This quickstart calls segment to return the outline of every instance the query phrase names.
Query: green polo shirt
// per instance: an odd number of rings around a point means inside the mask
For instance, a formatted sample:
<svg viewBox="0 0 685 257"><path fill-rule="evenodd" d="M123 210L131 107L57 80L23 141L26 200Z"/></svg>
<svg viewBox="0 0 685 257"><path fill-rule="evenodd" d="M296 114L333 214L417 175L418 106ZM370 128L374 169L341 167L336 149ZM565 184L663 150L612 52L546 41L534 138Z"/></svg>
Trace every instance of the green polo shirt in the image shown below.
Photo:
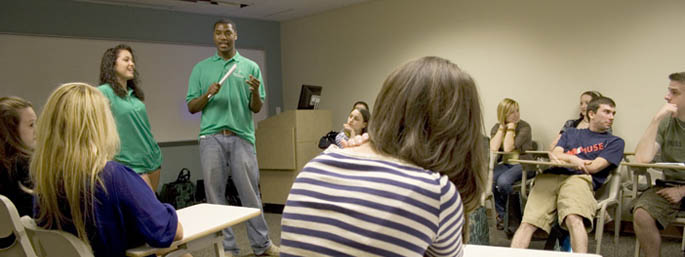
<svg viewBox="0 0 685 257"><path fill-rule="evenodd" d="M237 64L236 70L228 77L217 94L212 97L202 111L200 136L218 133L225 129L232 131L238 136L250 142L255 145L255 132L252 112L249 107L251 96L250 86L246 82L251 74L260 81L259 94L263 102L265 98L265 91L259 66L253 61L241 56L237 51L235 56L228 60L224 60L217 54L197 63L194 67L190 76L186 103L204 94L213 83L218 83L226 72L235 64Z"/></svg>
<svg viewBox="0 0 685 257"><path fill-rule="evenodd" d="M133 92L130 88L127 95L123 98L116 95L109 84L103 84L97 88L110 100L110 108L114 117L120 140L120 152L115 156L115 160L129 167L139 174L146 173L153 171L161 167L163 159L159 146L152 135L145 104L132 94Z"/></svg>

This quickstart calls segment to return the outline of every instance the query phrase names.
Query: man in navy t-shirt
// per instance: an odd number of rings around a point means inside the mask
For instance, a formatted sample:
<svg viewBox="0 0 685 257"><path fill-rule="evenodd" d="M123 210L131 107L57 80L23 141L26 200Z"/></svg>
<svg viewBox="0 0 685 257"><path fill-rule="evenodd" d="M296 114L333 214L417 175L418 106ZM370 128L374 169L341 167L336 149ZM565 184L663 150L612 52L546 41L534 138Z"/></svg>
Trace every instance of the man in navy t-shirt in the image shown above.
<svg viewBox="0 0 685 257"><path fill-rule="evenodd" d="M587 252L588 237L587 230L592 228L592 223L597 207L597 203L594 197L594 190L598 189L606 180L611 170L617 168L623 156L624 141L608 132L612 125L615 112L615 102L608 97L601 97L589 102L587 109L587 115L590 119L589 129L569 129L564 132L556 146L549 155L552 162L574 165L570 168L555 167L545 170L543 174L537 176L526 206L522 222L512 240L511 248L527 248L534 232L539 228L549 233L555 216L562 228L568 229L571 236L571 244L574 252L583 253Z"/></svg>

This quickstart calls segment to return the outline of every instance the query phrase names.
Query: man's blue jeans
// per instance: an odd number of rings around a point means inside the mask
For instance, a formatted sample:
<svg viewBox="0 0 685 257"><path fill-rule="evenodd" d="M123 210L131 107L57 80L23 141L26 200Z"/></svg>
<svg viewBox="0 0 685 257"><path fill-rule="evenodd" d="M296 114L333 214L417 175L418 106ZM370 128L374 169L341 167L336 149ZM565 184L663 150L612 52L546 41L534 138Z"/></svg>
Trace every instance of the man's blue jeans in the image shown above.
<svg viewBox="0 0 685 257"><path fill-rule="evenodd" d="M200 137L200 157L208 203L228 205L225 195L227 182L230 177L235 185L239 197L243 206L262 209L262 205L259 188L259 172L254 145L247 141L235 135L214 134ZM268 228L264 216L260 215L247 221L248 238L255 254L262 254L272 243L268 236ZM230 227L223 230L224 236L223 244L225 251L229 251L238 257L240 250L237 245L233 231Z"/></svg>

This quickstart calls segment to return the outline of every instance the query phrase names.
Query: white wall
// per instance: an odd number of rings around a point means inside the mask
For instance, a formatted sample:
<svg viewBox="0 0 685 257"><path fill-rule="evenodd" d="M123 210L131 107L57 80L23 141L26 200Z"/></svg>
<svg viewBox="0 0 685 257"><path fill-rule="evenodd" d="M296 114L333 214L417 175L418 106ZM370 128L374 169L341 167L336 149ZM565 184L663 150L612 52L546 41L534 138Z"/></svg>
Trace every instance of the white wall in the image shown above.
<svg viewBox="0 0 685 257"><path fill-rule="evenodd" d="M145 102L153 134L158 142L190 141L197 140L200 128L201 114L190 115L185 100L188 89L188 79L193 68L196 63L215 54L216 46L142 42L133 42L76 38L0 34L0 75L6 86L0 87L0 96L20 96L32 102L38 114L47 98L58 85L75 81L98 85L99 68L102 56L106 49L125 43L131 46L136 58L136 69L140 72L141 86L146 96ZM256 62L261 68L264 85L268 88L265 50L239 49L240 54ZM255 123L267 117L268 108L263 108L260 112L254 115ZM46 46L59 50L36 51ZM269 94L263 105L268 106Z"/></svg>
<svg viewBox="0 0 685 257"><path fill-rule="evenodd" d="M626 140L626 151L633 151L649 120L662 104L668 82L667 75L677 71L685 71L685 36L684 1L591 0L563 1L532 0L510 1L483 0L477 1L434 0L429 1L407 0L377 0L283 23L281 32L284 91L283 98L286 109L295 109L301 83L324 86L320 108L333 110L335 124L342 124L354 100L365 100L372 105L385 77L396 67L407 60L428 55L435 55L450 59L473 76L479 86L484 111L484 120L488 130L496 121L496 104L506 96L520 102L522 118L532 124L534 139L542 143L546 149L565 120L577 117L578 95L585 90L597 90L617 101L617 114L613 132Z"/></svg>

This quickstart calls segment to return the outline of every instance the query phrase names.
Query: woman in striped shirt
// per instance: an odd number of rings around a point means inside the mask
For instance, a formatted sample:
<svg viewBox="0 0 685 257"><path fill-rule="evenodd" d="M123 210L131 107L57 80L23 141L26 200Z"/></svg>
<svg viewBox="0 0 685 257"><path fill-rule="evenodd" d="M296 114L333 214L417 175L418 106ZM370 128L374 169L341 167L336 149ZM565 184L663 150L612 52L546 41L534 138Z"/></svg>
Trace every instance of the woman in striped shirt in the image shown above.
<svg viewBox="0 0 685 257"><path fill-rule="evenodd" d="M464 215L477 207L483 187L484 162L482 137L483 125L479 99L475 83L468 74L460 70L457 65L438 57L424 57L407 63L397 69L386 79L375 103L374 116L369 125L369 142L355 148L339 149L331 148L308 163L299 174L290 192L283 214L282 223L281 256L462 256L466 222Z"/></svg>

